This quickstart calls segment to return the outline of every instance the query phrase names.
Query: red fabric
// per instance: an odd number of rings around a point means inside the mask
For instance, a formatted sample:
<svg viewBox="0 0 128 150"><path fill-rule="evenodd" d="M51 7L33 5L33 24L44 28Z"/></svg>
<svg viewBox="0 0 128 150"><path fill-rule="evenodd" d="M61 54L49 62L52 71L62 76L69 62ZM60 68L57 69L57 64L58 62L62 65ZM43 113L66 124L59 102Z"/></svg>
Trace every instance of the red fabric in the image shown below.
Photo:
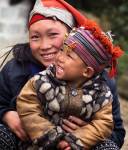
<svg viewBox="0 0 128 150"><path fill-rule="evenodd" d="M47 18L45 17L44 16L39 14L35 14L35 16L34 14L29 22L28 27L29 27L34 23L40 20L43 20Z"/></svg>
<svg viewBox="0 0 128 150"><path fill-rule="evenodd" d="M41 0L41 1L45 7L52 7L57 8L66 9L66 7L57 0Z"/></svg>
<svg viewBox="0 0 128 150"><path fill-rule="evenodd" d="M112 56L112 60L111 65L112 63L111 69L109 73L109 75L111 78L115 76L117 72L117 67L116 69L117 63L117 58L118 58L124 54L124 52L119 48L121 47L116 46L114 48L113 46Z"/></svg>
<svg viewBox="0 0 128 150"><path fill-rule="evenodd" d="M42 7L44 6L47 7L52 7L57 8L64 9L68 11L72 14L76 21L77 25L77 27L84 25L85 22L87 18L83 15L76 9L69 4L63 0L41 0L42 4L43 4ZM34 19L33 16L29 23L29 28L30 26L30 25L39 20L44 19L43 17L40 16L42 15L38 16L39 14L38 15L34 15Z"/></svg>
<svg viewBox="0 0 128 150"><path fill-rule="evenodd" d="M83 15L76 9L69 4L63 0L56 0L59 2L72 14L76 21L77 25L77 27L79 27L84 25L87 19L84 15Z"/></svg>

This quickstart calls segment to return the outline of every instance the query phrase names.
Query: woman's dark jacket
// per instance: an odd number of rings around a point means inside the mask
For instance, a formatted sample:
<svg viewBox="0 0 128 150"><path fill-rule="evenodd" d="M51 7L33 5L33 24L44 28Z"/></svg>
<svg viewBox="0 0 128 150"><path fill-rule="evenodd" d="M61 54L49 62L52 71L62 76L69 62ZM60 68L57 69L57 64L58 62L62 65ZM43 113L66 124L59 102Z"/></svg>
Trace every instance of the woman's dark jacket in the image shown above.
<svg viewBox="0 0 128 150"><path fill-rule="evenodd" d="M3 68L0 73L0 122L2 122L2 118L4 114L8 111L12 110L16 110L16 98L19 93L21 89L27 81L30 78L36 73L44 69L39 63L35 61L31 53L31 52L30 48L28 44L20 44L13 47L15 48L12 49L14 57L14 58L7 63ZM110 138L117 143L120 148L124 142L125 132L120 114L120 103L119 103L115 80L110 80L108 77L106 72L104 70L103 74L104 78L105 78L107 83L111 90L113 95L113 105L112 103L113 115L114 123L115 123L113 132L111 137Z"/></svg>

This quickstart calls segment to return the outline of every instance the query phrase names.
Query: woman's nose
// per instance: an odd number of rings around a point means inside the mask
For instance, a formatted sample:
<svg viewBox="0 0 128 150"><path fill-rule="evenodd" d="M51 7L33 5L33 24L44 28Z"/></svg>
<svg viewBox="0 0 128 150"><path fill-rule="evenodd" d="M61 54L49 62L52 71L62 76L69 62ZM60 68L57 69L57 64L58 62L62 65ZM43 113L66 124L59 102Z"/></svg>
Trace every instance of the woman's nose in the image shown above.
<svg viewBox="0 0 128 150"><path fill-rule="evenodd" d="M43 38L40 42L40 49L44 50L52 48L52 45L50 41L44 38L44 40Z"/></svg>

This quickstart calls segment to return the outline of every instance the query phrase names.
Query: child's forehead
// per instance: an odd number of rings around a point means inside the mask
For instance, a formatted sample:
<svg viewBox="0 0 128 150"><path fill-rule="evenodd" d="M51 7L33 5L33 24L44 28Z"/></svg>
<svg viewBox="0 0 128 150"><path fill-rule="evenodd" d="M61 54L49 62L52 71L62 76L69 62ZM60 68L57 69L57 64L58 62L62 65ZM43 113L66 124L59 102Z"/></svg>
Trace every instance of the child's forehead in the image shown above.
<svg viewBox="0 0 128 150"><path fill-rule="evenodd" d="M73 51L74 48L73 48L71 44L68 44L64 43L63 46L63 51L68 53Z"/></svg>
<svg viewBox="0 0 128 150"><path fill-rule="evenodd" d="M70 47L68 45L64 44L63 47L63 51L67 56L69 54L75 57L77 56L76 52Z"/></svg>
<svg viewBox="0 0 128 150"><path fill-rule="evenodd" d="M64 50L62 51L66 53L64 54L68 54L72 52L72 50L68 45L64 43L62 49Z"/></svg>

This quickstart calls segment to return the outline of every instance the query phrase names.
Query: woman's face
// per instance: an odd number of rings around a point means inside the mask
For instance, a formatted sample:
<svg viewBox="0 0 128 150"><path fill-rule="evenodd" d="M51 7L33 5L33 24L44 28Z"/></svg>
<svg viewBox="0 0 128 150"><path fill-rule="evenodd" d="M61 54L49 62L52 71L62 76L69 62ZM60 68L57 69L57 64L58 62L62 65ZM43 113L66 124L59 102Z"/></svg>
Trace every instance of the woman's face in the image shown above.
<svg viewBox="0 0 128 150"><path fill-rule="evenodd" d="M32 51L32 55L44 66L46 67L53 63L55 63L54 62L56 55L60 49L62 45L63 41L65 35L68 31L67 27L62 23L60 21L50 20L46 19L48 20L41 20L31 25L29 29L29 38L30 46Z"/></svg>

